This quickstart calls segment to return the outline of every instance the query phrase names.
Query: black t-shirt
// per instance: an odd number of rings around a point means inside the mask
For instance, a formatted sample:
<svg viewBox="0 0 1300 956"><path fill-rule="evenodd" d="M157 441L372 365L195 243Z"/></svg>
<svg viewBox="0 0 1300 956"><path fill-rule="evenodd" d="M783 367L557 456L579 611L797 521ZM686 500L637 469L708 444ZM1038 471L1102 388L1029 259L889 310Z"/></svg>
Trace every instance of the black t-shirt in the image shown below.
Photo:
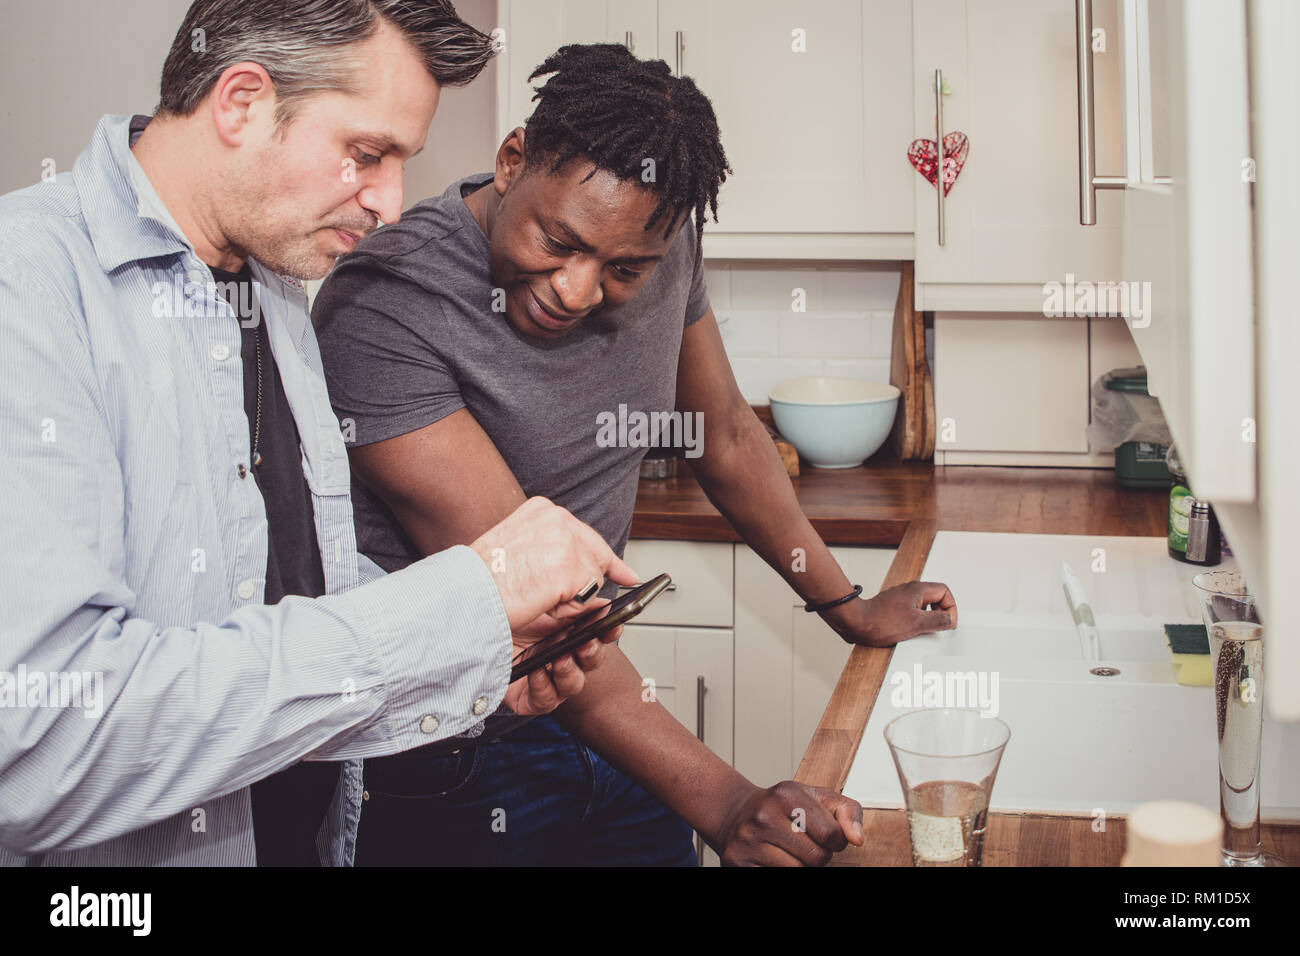
<svg viewBox="0 0 1300 956"><path fill-rule="evenodd" d="M259 309L254 306L255 285L247 263L238 275L212 268L214 280L240 320L245 412L249 420L250 448L257 432L256 450L261 462L249 466L264 501L268 524L268 552L264 603L275 604L288 594L316 598L326 593L311 496L302 467L299 433L272 355L269 338ZM259 866L319 866L315 838L337 784L340 765L328 762L303 762L252 785L254 835ZM261 356L261 412L258 426L259 344ZM249 284L239 290L234 283Z"/></svg>

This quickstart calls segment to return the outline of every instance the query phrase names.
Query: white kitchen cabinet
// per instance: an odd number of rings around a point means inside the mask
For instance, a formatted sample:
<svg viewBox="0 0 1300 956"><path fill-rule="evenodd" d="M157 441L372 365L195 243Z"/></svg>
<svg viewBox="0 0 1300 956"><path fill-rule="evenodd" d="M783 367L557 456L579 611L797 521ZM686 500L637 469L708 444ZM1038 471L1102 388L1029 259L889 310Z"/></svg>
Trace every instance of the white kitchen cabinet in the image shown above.
<svg viewBox="0 0 1300 956"><path fill-rule="evenodd" d="M619 645L643 678L643 700L649 693L725 762L732 763L734 750L733 585L733 545L726 543L633 539L626 546L623 559L646 579L666 571L673 579L672 585L626 628ZM705 849L704 865L717 865L718 859L713 850Z"/></svg>
<svg viewBox="0 0 1300 956"><path fill-rule="evenodd" d="M1295 438L1297 329L1294 304L1295 261L1300 252L1293 221L1300 194L1292 168L1300 140L1293 117L1300 87L1292 64L1300 14L1293 0L1220 0L1214 3L1132 0L1146 31L1135 49L1143 82L1138 85L1139 145L1153 155L1152 168L1127 188L1124 248L1126 279L1151 283L1153 308L1147 324L1132 323L1132 331L1195 491L1212 502L1257 601L1265 632L1268 678L1264 700L1272 717L1300 721L1300 637L1289 623L1292 616L1287 583L1295 574L1294 528L1299 517L1295 488L1300 459ZM1168 184L1154 181L1148 172L1169 177Z"/></svg>
<svg viewBox="0 0 1300 956"><path fill-rule="evenodd" d="M836 235L845 237L843 249L858 243L864 256L873 256L866 237L892 234L897 238L880 240L882 254L892 242L896 253L905 253L912 228L912 210L907 200L910 170L905 160L910 80L910 3L902 0L824 0L795 6L782 0L661 0L659 7L659 55L676 66L680 44L680 67L712 100L734 173L720 192L719 223L706 233L706 254L738 256L771 242L773 255L787 256L805 238L833 253ZM773 234L790 237L782 243Z"/></svg>
<svg viewBox="0 0 1300 956"><path fill-rule="evenodd" d="M1114 452L1091 450L1085 434L1090 421L1092 383L1109 370L1139 366L1142 361L1122 317L1057 318L1049 320L1027 313L939 313L934 319L934 358L936 426L936 464L1112 468Z"/></svg>
<svg viewBox="0 0 1300 956"><path fill-rule="evenodd" d="M646 580L662 573L668 573L672 579L669 589L648 606L636 619L638 624L661 624L679 626L731 627L733 620L733 545L726 543L635 539L629 541L624 552L624 560Z"/></svg>
<svg viewBox="0 0 1300 956"><path fill-rule="evenodd" d="M936 449L942 464L992 464L989 454L1087 453L1089 366L1087 319L1052 319L1014 313L962 315L937 314L935 320L935 395Z"/></svg>
<svg viewBox="0 0 1300 956"><path fill-rule="evenodd" d="M915 201L916 297L917 309L1044 312L1046 282L1117 282L1122 272L1120 247L1124 210L1124 192L1103 190L1097 194L1097 225L1080 225L1075 5L1071 0L913 0L913 137L935 139L935 71L940 71L951 92L943 98L943 133L962 132L969 138L969 157L944 202L944 242L940 244L937 188L912 171ZM1095 0L1094 27L1105 32L1106 52L1094 52L1097 169L1103 174L1117 175L1123 158L1118 32L1115 0Z"/></svg>
<svg viewBox="0 0 1300 956"><path fill-rule="evenodd" d="M1246 171L1251 155L1245 0L1193 6L1159 0L1139 6L1149 11L1149 29L1150 87L1142 90L1144 96L1163 96L1167 107L1152 115L1150 132L1168 142L1169 185L1138 183L1125 192L1134 214L1123 241L1126 278L1151 285L1152 312L1143 322L1131 322L1134 339L1148 366L1150 392L1158 396L1197 494L1220 504L1254 502L1256 493L1255 433L1246 424L1255 422L1255 333L1250 182Z"/></svg>
<svg viewBox="0 0 1300 956"><path fill-rule="evenodd" d="M727 763L732 763L734 707L733 680L733 632L728 629L702 628L675 628L650 625L633 624L626 626L619 645L640 674L643 682L642 701L656 700L686 727L702 739L706 746ZM717 854L705 847L704 865L718 865Z"/></svg>
<svg viewBox="0 0 1300 956"><path fill-rule="evenodd" d="M624 559L644 576L669 572L678 588L658 599L626 629L620 645L644 679L652 680L657 699L688 729L699 733L699 707L703 706L703 739L710 748L756 784L766 787L792 777L830 698L851 649L816 615L810 615L784 580L744 544L635 539L628 542ZM869 595L878 592L896 552L888 548L831 547L831 552L850 579Z"/></svg>
<svg viewBox="0 0 1300 956"><path fill-rule="evenodd" d="M633 51L642 58L657 56L657 32L658 12L656 0L498 0L498 23L505 33L503 46L499 53L498 84L498 141L516 127L522 126L534 108L532 100L534 89L543 79L529 83L528 77L556 48L571 43L631 43Z"/></svg>
<svg viewBox="0 0 1300 956"><path fill-rule="evenodd" d="M704 4L682 0L528 0L501 0L500 16L508 41L502 57L505 80L498 89L498 133L502 137L532 111L527 76L554 48L569 42L625 42L630 32L636 55L661 58L694 80L713 103L733 173L720 193L718 224L709 223L703 253L710 258L836 259L908 259L913 253L912 171L905 157L912 127L911 0L825 0L796 7L779 0L714 0Z"/></svg>
<svg viewBox="0 0 1300 956"><path fill-rule="evenodd" d="M1300 406L1295 365L1300 352L1300 326L1295 319L1295 269L1300 250L1293 214L1300 206L1300 181L1290 170L1300 150L1300 132L1291 118L1300 99L1300 81L1294 68L1294 38L1300 34L1300 7L1288 0L1250 0L1250 52L1254 125L1252 132L1253 158L1261 172L1257 177L1254 210L1257 380L1259 401L1258 496L1253 504L1240 506L1239 524L1259 529L1249 554L1238 554L1244 565L1247 561L1261 599L1261 615L1267 626L1277 622L1276 631L1269 633L1268 665L1276 676L1268 702L1272 714L1282 720L1300 720L1300 635L1287 625L1290 619L1288 583L1298 572L1293 530L1300 525L1300 501L1294 491L1300 470L1300 443L1295 440L1295 409Z"/></svg>
<svg viewBox="0 0 1300 956"><path fill-rule="evenodd" d="M763 787L792 777L828 702L851 648L816 615L808 614L784 580L748 547L736 544L735 693L735 768ZM866 595L877 593L896 552L892 548L834 548L830 550L852 582L862 584Z"/></svg>

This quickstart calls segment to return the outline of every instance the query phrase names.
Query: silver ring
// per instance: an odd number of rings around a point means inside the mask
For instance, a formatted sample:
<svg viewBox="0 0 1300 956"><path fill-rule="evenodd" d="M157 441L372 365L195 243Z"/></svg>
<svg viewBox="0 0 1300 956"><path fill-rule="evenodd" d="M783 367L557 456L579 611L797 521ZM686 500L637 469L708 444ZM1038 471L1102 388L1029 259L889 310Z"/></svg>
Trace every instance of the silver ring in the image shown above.
<svg viewBox="0 0 1300 956"><path fill-rule="evenodd" d="M591 599L597 592L600 586L600 582L598 577L593 577L575 596L574 600L580 603L584 603Z"/></svg>

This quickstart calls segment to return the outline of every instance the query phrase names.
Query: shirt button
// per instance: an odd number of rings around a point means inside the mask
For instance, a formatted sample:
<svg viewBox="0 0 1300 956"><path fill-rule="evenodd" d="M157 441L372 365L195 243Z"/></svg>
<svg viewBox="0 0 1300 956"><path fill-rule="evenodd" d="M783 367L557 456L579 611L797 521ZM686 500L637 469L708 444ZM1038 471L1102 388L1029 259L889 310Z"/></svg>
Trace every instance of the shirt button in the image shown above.
<svg viewBox="0 0 1300 956"><path fill-rule="evenodd" d="M238 475L241 479L245 479L247 475L247 467L242 463L237 464L237 471Z"/></svg>
<svg viewBox="0 0 1300 956"><path fill-rule="evenodd" d="M254 596L256 588L255 583L251 580L244 580L239 583L237 587L236 592L239 598L245 600L249 600Z"/></svg>
<svg viewBox="0 0 1300 956"><path fill-rule="evenodd" d="M477 716L481 716L488 710L488 699L485 697L480 697L473 702L473 713Z"/></svg>
<svg viewBox="0 0 1300 956"><path fill-rule="evenodd" d="M421 720L419 726L420 731L425 734L432 734L437 731L439 724L438 719L432 715L425 715Z"/></svg>
<svg viewBox="0 0 1300 956"><path fill-rule="evenodd" d="M225 361L231 354L229 347L223 344L218 344L211 349L211 355L214 360L220 362Z"/></svg>
<svg viewBox="0 0 1300 956"><path fill-rule="evenodd" d="M194 269L187 272L187 279L194 284L206 284L209 277L199 270Z"/></svg>

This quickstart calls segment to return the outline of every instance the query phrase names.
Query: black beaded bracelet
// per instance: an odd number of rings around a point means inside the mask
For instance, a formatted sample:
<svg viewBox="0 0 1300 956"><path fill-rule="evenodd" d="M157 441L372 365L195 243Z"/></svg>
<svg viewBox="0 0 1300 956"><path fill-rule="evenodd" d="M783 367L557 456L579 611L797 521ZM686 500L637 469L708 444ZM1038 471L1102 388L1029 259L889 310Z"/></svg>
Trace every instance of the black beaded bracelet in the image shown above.
<svg viewBox="0 0 1300 956"><path fill-rule="evenodd" d="M854 585L854 590L850 593L840 598L819 604L806 603L804 610L811 613L820 612L840 605L849 602L857 597L862 593L863 589L861 585Z"/></svg>

